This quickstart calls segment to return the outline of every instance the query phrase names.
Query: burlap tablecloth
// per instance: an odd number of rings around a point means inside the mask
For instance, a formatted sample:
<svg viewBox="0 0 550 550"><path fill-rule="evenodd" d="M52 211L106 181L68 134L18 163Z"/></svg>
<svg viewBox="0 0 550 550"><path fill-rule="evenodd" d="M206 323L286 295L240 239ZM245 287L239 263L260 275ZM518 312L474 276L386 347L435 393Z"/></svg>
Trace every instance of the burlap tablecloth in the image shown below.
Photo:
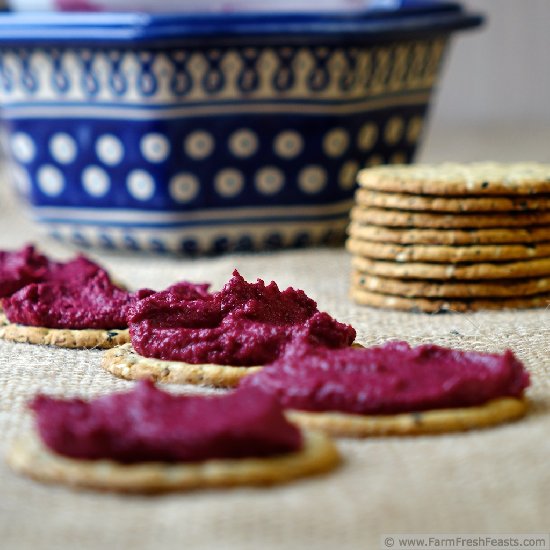
<svg viewBox="0 0 550 550"><path fill-rule="evenodd" d="M357 328L359 342L369 345L397 338L414 343L429 342L462 348L489 351L514 350L531 371L533 384L528 393L534 404L530 415L517 423L476 432L433 437L380 438L363 441L341 440L339 446L346 459L342 467L330 475L268 489L213 490L146 498L79 492L56 486L47 486L16 476L0 461L0 547L4 549L152 549L223 548L244 550L264 548L377 549L381 533L435 533L540 532L550 530L550 313L544 310L435 316L380 311L356 306L347 298L349 259L344 250L311 250L252 256L234 256L194 261L161 257L96 255L118 278L134 287L147 286L160 288L179 279L210 280L217 289L227 280L236 266L249 281L258 277L301 288L318 301L320 308ZM30 427L30 417L25 411L25 402L38 390L54 394L91 396L130 387L130 383L119 381L99 368L101 351L72 351L0 342L0 452L4 452L14 437ZM31 225L23 221L16 207L0 193L0 248L14 248L32 239L49 253L67 257L75 251L39 237Z"/></svg>

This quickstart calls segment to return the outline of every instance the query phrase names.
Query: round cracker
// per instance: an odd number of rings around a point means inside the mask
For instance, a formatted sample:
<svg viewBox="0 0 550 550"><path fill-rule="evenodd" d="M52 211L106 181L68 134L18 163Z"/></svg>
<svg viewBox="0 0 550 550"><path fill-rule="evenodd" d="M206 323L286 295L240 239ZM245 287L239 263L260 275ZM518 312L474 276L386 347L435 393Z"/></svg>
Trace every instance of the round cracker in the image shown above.
<svg viewBox="0 0 550 550"><path fill-rule="evenodd" d="M177 361L172 361L143 357L136 352L130 343L111 349L103 355L101 366L106 370L116 376L128 380L152 379L158 383L185 384L204 385L225 388L235 387L243 377L258 371L262 367L258 366L245 367L241 366L229 366L213 364L193 364Z"/></svg>
<svg viewBox="0 0 550 550"><path fill-rule="evenodd" d="M172 463L154 462L123 464L110 460L78 460L59 455L47 449L35 434L15 442L7 456L7 462L17 472L47 483L58 483L91 489L129 493L152 493L244 485L268 485L285 482L301 477L323 473L335 467L341 460L335 445L324 434L304 431L304 445L300 451L264 458L216 459L192 463Z"/></svg>
<svg viewBox="0 0 550 550"><path fill-rule="evenodd" d="M359 287L352 287L350 293L353 300L360 305L405 311L430 313L451 312L460 313L485 310L525 309L547 307L550 303L550 293L521 298L466 299L460 300L429 298L409 298L369 291Z"/></svg>
<svg viewBox="0 0 550 550"><path fill-rule="evenodd" d="M469 214L454 214L414 212L376 208L367 208L360 206L354 206L351 211L351 217L352 221L374 225L390 227L417 228L448 229L483 228L522 227L545 225L550 225L550 211L535 211L528 213Z"/></svg>
<svg viewBox="0 0 550 550"><path fill-rule="evenodd" d="M359 188L355 196L357 204L368 207L387 208L400 210L430 212L450 212L454 213L469 212L500 212L542 210L550 210L550 196L510 196L460 197L460 198L445 196L416 195L401 193L389 193Z"/></svg>
<svg viewBox="0 0 550 550"><path fill-rule="evenodd" d="M531 162L503 164L505 163L484 162L482 163L461 164L455 163L378 166L360 171L358 175L358 183L364 188L387 192L438 195L531 195L538 193L550 193L550 165Z"/></svg>
<svg viewBox="0 0 550 550"><path fill-rule="evenodd" d="M411 228L401 229L352 222L348 228L348 235L369 241L402 244L466 245L477 244L502 244L550 242L550 227L514 228L495 228L471 230L449 229L415 229Z"/></svg>
<svg viewBox="0 0 550 550"><path fill-rule="evenodd" d="M354 268L369 275L403 279L427 279L447 281L452 280L506 279L529 278L544 276L550 276L550 258L544 258L522 261L499 263L480 263L463 265L424 263L419 262L413 263L402 263L379 260L373 260L359 256L353 256L352 263Z"/></svg>
<svg viewBox="0 0 550 550"><path fill-rule="evenodd" d="M8 341L75 349L86 348L107 349L127 343L130 339L128 329L101 330L97 329L57 329L27 326L10 323L6 316L0 312L0 338Z"/></svg>
<svg viewBox="0 0 550 550"><path fill-rule="evenodd" d="M528 404L526 400L507 397L493 400L485 404L478 406L432 410L391 415L361 415L333 412L319 413L315 412L291 411L287 413L288 419L304 428L319 430L332 436L349 437L360 437L396 435L401 436L444 433L483 428L515 420L525 415L528 409Z"/></svg>
<svg viewBox="0 0 550 550"><path fill-rule="evenodd" d="M346 247L351 253L374 259L389 260L399 262L461 263L486 261L497 262L515 260L521 260L544 257L550 257L550 243L544 243L525 245L518 244L502 245L479 245L459 246L437 245L403 245L371 242L351 237L346 241Z"/></svg>
<svg viewBox="0 0 550 550"><path fill-rule="evenodd" d="M539 278L523 280L478 281L458 282L439 282L427 280L405 280L367 275L357 271L352 271L352 283L355 287L379 293L397 295L408 298L420 297L425 298L489 298L520 297L546 293L550 293L550 278Z"/></svg>

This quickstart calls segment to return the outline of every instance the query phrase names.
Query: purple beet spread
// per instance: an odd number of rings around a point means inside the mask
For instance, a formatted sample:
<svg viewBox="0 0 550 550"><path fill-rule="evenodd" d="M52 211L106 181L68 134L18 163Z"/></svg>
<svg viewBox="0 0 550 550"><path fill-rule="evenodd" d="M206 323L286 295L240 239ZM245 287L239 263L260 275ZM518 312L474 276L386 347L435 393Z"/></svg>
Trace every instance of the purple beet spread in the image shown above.
<svg viewBox="0 0 550 550"><path fill-rule="evenodd" d="M7 297L28 284L41 280L47 272L48 263L48 259L36 251L33 246L26 246L18 251L0 251L0 298Z"/></svg>
<svg viewBox="0 0 550 550"><path fill-rule="evenodd" d="M205 291L190 297L183 296L170 290L154 294L136 304L130 311L128 319L133 347L142 356L193 363L212 363L225 365L248 366L270 363L282 354L291 340L298 335L314 343L334 348L349 346L355 338L355 330L350 326L337 322L327 314L319 312L316 303L302 291L291 288L281 291L273 281L269 286L259 279L257 283L248 283L235 271L232 278L220 292L210 294Z"/></svg>
<svg viewBox="0 0 550 550"><path fill-rule="evenodd" d="M78 399L63 400L39 395L31 403L40 437L47 447L59 454L80 459L110 459L126 463L149 461L197 461L218 458L260 457L295 451L301 448L302 440L300 431L287 421L278 402L255 389L245 389L221 396L212 397L175 395L159 390L150 382L139 383L132 391L101 397L89 402Z"/></svg>
<svg viewBox="0 0 550 550"><path fill-rule="evenodd" d="M73 283L77 281L86 281L101 273L108 277L107 272L97 264L84 256L80 255L72 260L64 262L49 261L47 271L39 282L62 283Z"/></svg>
<svg viewBox="0 0 550 550"><path fill-rule="evenodd" d="M277 397L285 408L315 411L338 411L361 414L386 414L452 407L464 407L482 404L492 399L505 396L520 397L529 383L529 377L521 362L509 350L501 355L453 350L433 345L423 345L412 349L406 342L391 342L382 346L365 349L351 348L334 350L311 346L306 341L294 345L281 359L242 381L240 386L244 388L255 387Z"/></svg>
<svg viewBox="0 0 550 550"><path fill-rule="evenodd" d="M57 282L35 283L26 286L1 302L9 322L30 326L73 329L118 329L127 327L127 316L130 306L140 299L153 293L147 289L132 293L123 290L113 284L105 272L100 271L94 275L80 280L75 279L71 282Z"/></svg>
<svg viewBox="0 0 550 550"><path fill-rule="evenodd" d="M44 282L58 282L62 283L86 280L100 272L107 274L100 266L83 256L79 256L71 261L65 262L52 261L44 255L37 252L33 246L29 245L19 250L13 251L0 251L0 298L7 297L29 284Z"/></svg>

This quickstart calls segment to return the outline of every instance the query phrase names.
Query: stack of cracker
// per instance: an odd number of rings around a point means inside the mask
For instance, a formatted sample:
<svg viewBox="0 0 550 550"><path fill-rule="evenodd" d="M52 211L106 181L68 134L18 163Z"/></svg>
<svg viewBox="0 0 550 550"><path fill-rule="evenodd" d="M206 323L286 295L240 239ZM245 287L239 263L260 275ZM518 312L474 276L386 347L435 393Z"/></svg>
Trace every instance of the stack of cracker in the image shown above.
<svg viewBox="0 0 550 550"><path fill-rule="evenodd" d="M428 312L545 307L550 303L550 165L531 163L511 164L475 163L461 164L380 166L364 170L358 176L359 189L356 194L356 204L352 210L347 248L353 255L351 296L357 303L377 307Z"/></svg>

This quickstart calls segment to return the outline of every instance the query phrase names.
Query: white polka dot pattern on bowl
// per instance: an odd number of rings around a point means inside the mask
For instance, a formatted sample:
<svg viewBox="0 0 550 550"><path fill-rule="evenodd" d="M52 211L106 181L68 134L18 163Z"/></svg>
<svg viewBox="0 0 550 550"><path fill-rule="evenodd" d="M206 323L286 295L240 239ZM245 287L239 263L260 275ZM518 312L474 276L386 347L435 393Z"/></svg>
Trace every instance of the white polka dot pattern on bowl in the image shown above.
<svg viewBox="0 0 550 550"><path fill-rule="evenodd" d="M63 174L58 168L52 165L44 165L38 170L37 177L38 186L44 194L53 197L61 194L65 185Z"/></svg>
<svg viewBox="0 0 550 550"><path fill-rule="evenodd" d="M11 139L11 149L14 156L20 163L29 163L34 160L36 153L36 148L34 142L28 134L21 132L16 132Z"/></svg>
<svg viewBox="0 0 550 550"><path fill-rule="evenodd" d="M247 158L255 154L258 148L258 137L251 129L241 129L234 132L229 138L228 145L229 149L233 155L239 158Z"/></svg>
<svg viewBox="0 0 550 550"><path fill-rule="evenodd" d="M384 138L387 144L394 145L401 140L403 136L404 128L404 123L402 117L391 117L386 124L384 131Z"/></svg>
<svg viewBox="0 0 550 550"><path fill-rule="evenodd" d="M255 186L258 191L259 192L264 195L273 195L281 191L284 185L285 180L283 172L279 169L275 167L268 166L258 170L255 176Z"/></svg>
<svg viewBox="0 0 550 550"><path fill-rule="evenodd" d="M129 173L127 180L127 187L131 196L137 200L144 201L151 199L155 192L155 182L152 176L144 170L136 169Z"/></svg>
<svg viewBox="0 0 550 550"><path fill-rule="evenodd" d="M358 134L357 144L359 149L364 152L371 150L374 146L377 140L378 136L378 126L374 123L368 123L362 126Z"/></svg>
<svg viewBox="0 0 550 550"><path fill-rule="evenodd" d="M285 130L277 135L274 140L273 149L278 156L285 159L292 159L301 154L304 146L303 138L298 132L291 130Z"/></svg>
<svg viewBox="0 0 550 550"><path fill-rule="evenodd" d="M68 133L57 133L51 137L49 144L50 153L53 159L62 164L70 164L75 160L77 153L77 147L74 139Z"/></svg>
<svg viewBox="0 0 550 550"><path fill-rule="evenodd" d="M357 161L352 160L345 162L340 170L338 179L338 183L341 188L345 190L352 189L354 185L356 180L356 176L359 169L359 164Z"/></svg>
<svg viewBox="0 0 550 550"><path fill-rule="evenodd" d="M142 137L140 144L140 149L143 156L146 160L152 163L160 163L166 160L170 152L170 142L164 135L157 133L150 133Z"/></svg>
<svg viewBox="0 0 550 550"><path fill-rule="evenodd" d="M30 194L31 188L31 183L29 175L26 169L22 167L14 164L11 168L11 174L15 185L17 189L22 195L26 196Z"/></svg>
<svg viewBox="0 0 550 550"><path fill-rule="evenodd" d="M184 151L189 157L195 160L202 160L209 157L215 149L215 141L211 134L202 130L197 130L187 136L184 142Z"/></svg>
<svg viewBox="0 0 550 550"><path fill-rule="evenodd" d="M415 116L409 121L407 129L407 141L410 143L415 143L419 138L422 131L423 125L423 118L420 116Z"/></svg>
<svg viewBox="0 0 550 550"><path fill-rule="evenodd" d="M335 128L326 134L323 140L323 149L326 155L333 158L342 156L348 147L350 140L348 132L342 128Z"/></svg>
<svg viewBox="0 0 550 550"><path fill-rule="evenodd" d="M169 191L171 196L176 202L185 203L192 201L198 194L200 187L199 180L195 175L188 173L180 173L172 178L169 185Z"/></svg>
<svg viewBox="0 0 550 550"><path fill-rule="evenodd" d="M37 130L22 122L14 136L6 135L6 148L14 161L12 181L21 195L32 193L32 202L49 214L52 207L60 208L54 220L56 233L65 223L71 234L69 238L81 246L96 245L108 248L140 249L161 252L168 250L193 255L203 251L221 253L230 250L276 249L285 246L303 247L311 244L332 242L337 234L334 229L312 234L310 220L321 220L341 216L341 236L347 206L355 188L357 171L364 166L409 161L423 122L420 109L411 109L409 113L357 116L333 116L308 127L309 114L295 113L272 124L263 122L262 115L228 116L223 125L213 126L202 112L172 124L155 125L148 121L133 120L118 124L104 122L84 131L77 120ZM87 229L78 218L78 208L103 209L101 223L91 219ZM233 206L246 212L246 222L238 215L228 214ZM125 210L124 225L117 220L118 209ZM281 224L292 226L292 239L284 232ZM63 208L74 211L62 221ZM169 212L169 224L162 221L164 212Z"/></svg>
<svg viewBox="0 0 550 550"><path fill-rule="evenodd" d="M312 165L301 170L298 177L298 185L303 192L307 194L315 194L321 192L324 188L326 186L328 177L326 170L320 166Z"/></svg>
<svg viewBox="0 0 550 550"><path fill-rule="evenodd" d="M228 198L234 197L240 193L244 186L244 178L242 174L239 170L229 168L221 171L216 175L214 183L215 189L218 194L223 197Z"/></svg>
<svg viewBox="0 0 550 550"><path fill-rule="evenodd" d="M120 164L124 156L124 147L119 138L111 134L104 134L96 141L96 153L100 161L107 165L112 166Z"/></svg>
<svg viewBox="0 0 550 550"><path fill-rule="evenodd" d="M97 166L89 166L82 172L82 184L87 193L93 197L101 197L107 194L110 188L110 179L105 170Z"/></svg>

